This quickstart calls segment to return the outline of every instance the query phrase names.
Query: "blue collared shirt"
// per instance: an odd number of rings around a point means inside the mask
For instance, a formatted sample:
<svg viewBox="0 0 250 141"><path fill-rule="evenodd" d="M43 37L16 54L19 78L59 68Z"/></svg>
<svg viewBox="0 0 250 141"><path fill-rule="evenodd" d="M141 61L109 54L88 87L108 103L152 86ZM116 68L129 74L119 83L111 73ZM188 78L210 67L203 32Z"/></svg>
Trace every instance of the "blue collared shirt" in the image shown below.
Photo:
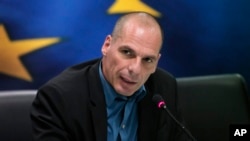
<svg viewBox="0 0 250 141"><path fill-rule="evenodd" d="M137 109L137 104L146 94L146 90L144 85L138 90L130 97L123 96L117 93L113 88L106 80L103 75L101 67L101 63L100 62L99 68L99 72L102 84L104 91L106 103L107 107L106 106L107 114L107 126L108 124L107 131L107 140L110 141L136 141L137 139L138 118Z"/></svg>

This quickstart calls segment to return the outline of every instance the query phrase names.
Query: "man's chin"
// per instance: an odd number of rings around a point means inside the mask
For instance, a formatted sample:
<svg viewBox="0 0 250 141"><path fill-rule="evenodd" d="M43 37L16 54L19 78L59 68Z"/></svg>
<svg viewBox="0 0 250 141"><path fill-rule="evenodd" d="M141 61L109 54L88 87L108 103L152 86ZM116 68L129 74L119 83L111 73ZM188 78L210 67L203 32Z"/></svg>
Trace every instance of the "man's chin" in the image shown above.
<svg viewBox="0 0 250 141"><path fill-rule="evenodd" d="M134 91L120 90L116 90L117 93L124 96L132 96L134 92Z"/></svg>

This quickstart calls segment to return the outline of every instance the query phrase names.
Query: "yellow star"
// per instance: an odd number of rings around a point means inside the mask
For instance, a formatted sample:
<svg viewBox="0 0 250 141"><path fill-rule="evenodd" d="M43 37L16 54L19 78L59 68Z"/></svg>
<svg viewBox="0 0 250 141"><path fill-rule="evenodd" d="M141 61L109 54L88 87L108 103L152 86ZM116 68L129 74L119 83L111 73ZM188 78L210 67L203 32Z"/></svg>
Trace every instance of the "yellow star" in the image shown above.
<svg viewBox="0 0 250 141"><path fill-rule="evenodd" d="M125 13L131 12L134 11L143 11L151 14L156 17L160 17L161 15L160 13L147 5L139 0L116 0L114 4L113 2L113 5L108 9L108 13L110 14Z"/></svg>
<svg viewBox="0 0 250 141"><path fill-rule="evenodd" d="M14 41L10 41L6 32L3 25L0 25L0 73L1 73L14 77L28 81L32 82L32 78L21 61L20 58L22 56L29 53L52 44L59 42L59 38L53 38L33 39L20 40Z"/></svg>

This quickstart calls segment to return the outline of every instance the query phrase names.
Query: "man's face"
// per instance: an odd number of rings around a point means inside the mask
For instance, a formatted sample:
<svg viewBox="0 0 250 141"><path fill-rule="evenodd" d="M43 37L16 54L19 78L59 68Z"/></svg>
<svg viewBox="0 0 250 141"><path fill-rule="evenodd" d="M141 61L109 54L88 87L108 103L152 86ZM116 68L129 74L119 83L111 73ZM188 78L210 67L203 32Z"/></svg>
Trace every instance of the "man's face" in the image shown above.
<svg viewBox="0 0 250 141"><path fill-rule="evenodd" d="M142 28L131 27L124 32L121 37L117 38L114 42L113 39L110 35L107 36L104 43L102 47L103 60L102 61L102 68L104 76L108 82L112 85L116 92L122 95L126 96L130 96L142 86L146 81L151 74L155 72L160 55L159 52L161 45L161 36L159 33L152 30L147 30Z"/></svg>

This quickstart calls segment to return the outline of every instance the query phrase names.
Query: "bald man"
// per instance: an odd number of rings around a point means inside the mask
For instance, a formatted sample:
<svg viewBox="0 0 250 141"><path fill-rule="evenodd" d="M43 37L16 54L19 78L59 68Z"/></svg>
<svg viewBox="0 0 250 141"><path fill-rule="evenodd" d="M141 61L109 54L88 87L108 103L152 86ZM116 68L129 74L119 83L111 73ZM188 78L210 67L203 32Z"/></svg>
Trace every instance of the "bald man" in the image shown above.
<svg viewBox="0 0 250 141"><path fill-rule="evenodd" d="M158 109L156 105L152 102L152 98L155 94L159 94L167 101L169 109L177 119L181 120L178 109L176 91L177 87L175 78L168 72L156 67L161 56L160 52L163 41L162 30L156 20L149 14L142 12L134 12L123 16L117 21L111 35L107 35L101 48L102 58L92 60L70 67L44 85L39 89L36 97L32 105L31 117L33 128L33 136L35 141L179 141L188 140L188 138L180 129L165 111Z"/></svg>

